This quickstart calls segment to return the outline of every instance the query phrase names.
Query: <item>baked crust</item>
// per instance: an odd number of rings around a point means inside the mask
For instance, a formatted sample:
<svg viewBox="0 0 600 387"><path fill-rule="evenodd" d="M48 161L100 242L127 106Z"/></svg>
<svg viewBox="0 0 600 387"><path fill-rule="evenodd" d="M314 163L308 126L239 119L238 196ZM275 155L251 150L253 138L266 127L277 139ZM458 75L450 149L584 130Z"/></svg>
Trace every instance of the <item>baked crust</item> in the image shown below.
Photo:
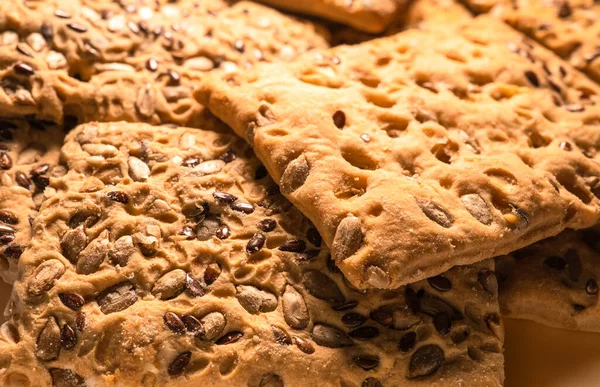
<svg viewBox="0 0 600 387"><path fill-rule="evenodd" d="M354 46L344 46L306 55L288 65L267 63L245 73L215 74L205 79L197 94L199 101L249 141L286 196L317 226L343 273L357 287L393 288L441 273L454 265L465 264L506 253L556 234L567 227L580 228L593 226L599 218L598 157L599 87L562 60L492 18L482 17L460 24L418 31L413 30ZM381 278L370 273L385 272Z"/></svg>
<svg viewBox="0 0 600 387"><path fill-rule="evenodd" d="M328 253L311 224L283 197L245 143L233 135L195 129L157 127L141 124L91 124L77 128L69 134L62 151L69 173L51 182L57 193L45 201L34 223L33 240L21 258L20 280L16 281L11 323L19 337L8 368L0 376L1 385L20 379L44 385L67 383L103 385L238 385L261 386L341 385L448 386L500 386L503 379L502 328L498 314L497 285L491 260L469 267L457 267L442 276L395 290L359 292L346 284L340 272L329 263Z"/></svg>

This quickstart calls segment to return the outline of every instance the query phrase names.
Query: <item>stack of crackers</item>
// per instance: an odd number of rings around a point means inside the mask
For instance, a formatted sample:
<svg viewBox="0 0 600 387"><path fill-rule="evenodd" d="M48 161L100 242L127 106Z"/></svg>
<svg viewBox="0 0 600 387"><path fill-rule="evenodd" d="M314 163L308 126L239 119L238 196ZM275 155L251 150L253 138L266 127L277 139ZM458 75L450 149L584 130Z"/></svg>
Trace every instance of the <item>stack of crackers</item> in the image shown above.
<svg viewBox="0 0 600 387"><path fill-rule="evenodd" d="M265 0L261 3L221 0L8 0L0 2L0 276L14 286L0 331L0 386L358 386L503 386L503 318L527 319L555 327L600 332L599 278L600 271L600 209L600 6L591 1L417 0Z"/></svg>

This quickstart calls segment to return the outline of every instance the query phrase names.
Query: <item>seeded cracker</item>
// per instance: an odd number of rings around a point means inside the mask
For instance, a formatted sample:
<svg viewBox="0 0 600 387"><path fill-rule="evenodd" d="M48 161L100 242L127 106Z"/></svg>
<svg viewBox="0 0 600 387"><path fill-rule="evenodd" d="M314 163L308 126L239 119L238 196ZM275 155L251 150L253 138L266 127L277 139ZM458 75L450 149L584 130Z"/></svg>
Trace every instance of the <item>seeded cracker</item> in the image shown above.
<svg viewBox="0 0 600 387"><path fill-rule="evenodd" d="M550 49L596 81L600 83L600 48L598 44L598 37L600 33L600 5L592 0L547 1L541 0L520 0L516 1L490 0L467 0L466 2L475 12L485 12L489 11L500 17L516 29L529 36Z"/></svg>
<svg viewBox="0 0 600 387"><path fill-rule="evenodd" d="M245 69L260 61L289 60L310 49L327 47L326 34L312 23L300 21L263 6L247 2L240 2L230 6L221 0L201 1L182 0L176 3L146 1L118 3L110 1L54 0L50 1L0 2L0 86L0 107L5 115L17 116L32 115L57 122L65 120L84 122L93 120L106 121L124 120L157 123L175 123L199 126L206 125L206 112L190 96L193 85L207 72L217 68L227 71L240 67Z"/></svg>
<svg viewBox="0 0 600 387"><path fill-rule="evenodd" d="M561 328L600 332L600 306L598 300L598 281L600 277L600 233L597 228L577 231L570 230L562 233L558 237L548 239L503 257L496 258L500 281L500 298L503 316L531 320L543 324Z"/></svg>
<svg viewBox="0 0 600 387"><path fill-rule="evenodd" d="M351 26L359 30L372 33L382 32L385 28L399 16L398 14L403 7L404 1L398 0L303 0L296 1L278 0L260 0L261 2L293 12L304 13L316 16Z"/></svg>
<svg viewBox="0 0 600 387"><path fill-rule="evenodd" d="M480 18L462 25L427 31L412 31L354 46L343 47L306 55L287 66L277 64L257 66L254 71L210 76L198 92L199 101L249 141L286 196L315 224L332 250L333 259L351 282L358 287L392 288L443 272L454 264L464 264L512 251L557 233L566 227L589 227L599 221L599 166L594 160L599 142L598 86L544 49L531 44L504 24L489 18Z"/></svg>
<svg viewBox="0 0 600 387"><path fill-rule="evenodd" d="M198 385L299 386L303 385L400 386L463 386L500 386L503 378L502 333L496 300L497 285L490 261L467 267L457 267L441 276L392 291L358 292L345 283L342 274L330 263L327 250L313 227L280 193L245 143L233 135L190 129L116 123L83 125L70 133L61 152L71 170L63 178L51 180L57 194L45 201L34 223L34 238L22 257L22 275L15 285L16 293L12 323L20 338L10 366L1 376L0 385L21 377L44 384L60 385L68 380L97 385Z"/></svg>
<svg viewBox="0 0 600 387"><path fill-rule="evenodd" d="M289 60L310 48L328 46L322 30L312 24L288 17L266 7L242 1L231 6L222 1L203 1L199 7L195 1L180 1L176 4L150 2L70 1L0 2L0 108L3 116L37 117L71 126L83 121L112 121L117 120L182 123L212 127L216 120L190 97L192 85L205 72L215 69L227 70L237 66L248 67L257 61ZM1 121L0 125L2 152L2 189L0 193L0 211L9 211L7 222L11 222L17 207L18 225L5 224L0 252L0 276L11 282L16 274L16 260L29 239L29 217L33 216L43 197L45 180L49 172L33 176L31 169L39 165L56 164L63 135L46 121L31 121L31 128L24 122L18 124ZM33 160L25 161L31 164L19 166L17 159L22 151ZM17 171L26 174L27 180L14 178ZM45 153L45 146L54 150ZM27 148L33 140L34 149ZM35 176L39 184L32 183Z"/></svg>
<svg viewBox="0 0 600 387"><path fill-rule="evenodd" d="M0 120L0 276L7 282L13 282L17 275L17 263L31 236L30 224L43 200L52 193L52 189L46 190L51 177L58 177L66 173L65 167L58 165L60 149L64 135L63 127L38 121L12 120Z"/></svg>

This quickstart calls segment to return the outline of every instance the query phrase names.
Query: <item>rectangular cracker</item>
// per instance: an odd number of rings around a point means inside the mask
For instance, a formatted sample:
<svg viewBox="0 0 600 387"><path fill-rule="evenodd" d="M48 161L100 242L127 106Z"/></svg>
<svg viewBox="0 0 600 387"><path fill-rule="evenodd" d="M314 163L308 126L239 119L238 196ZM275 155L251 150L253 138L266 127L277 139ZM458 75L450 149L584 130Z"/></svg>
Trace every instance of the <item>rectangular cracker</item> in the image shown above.
<svg viewBox="0 0 600 387"><path fill-rule="evenodd" d="M588 227L598 222L600 200L598 155L600 111L597 103L600 93L598 86L547 50L532 44L498 20L482 17L462 24L424 31L413 30L355 46L344 46L306 55L289 64L265 64L245 73L215 74L206 78L196 94L199 101L249 141L286 196L316 225L344 274L357 288L393 288L441 273L454 265L470 263L506 253L556 234L567 227Z"/></svg>
<svg viewBox="0 0 600 387"><path fill-rule="evenodd" d="M34 223L34 239L21 258L21 276L15 285L14 312L10 324L20 337L8 369L0 373L0 385L19 376L35 383L59 385L69 378L80 383L139 385L152 381L153 385L210 386L228 385L267 386L341 385L356 386L463 386L501 386L503 378L502 332L492 261L456 268L439 277L391 291L357 292L328 259L329 252L308 220L283 197L244 141L232 134L197 129L156 127L143 124L84 124L69 134L61 153L70 170L63 178L51 180L57 193L44 203ZM61 347L59 330L65 332L68 350Z"/></svg>
<svg viewBox="0 0 600 387"><path fill-rule="evenodd" d="M52 194L52 189L46 189L50 178L60 176L65 173L65 168L59 165L59 154L65 134L64 127L34 120L0 120L0 278L9 283L13 282L17 276L17 261L26 247L31 237L31 228L30 224L41 204L46 197Z"/></svg>
<svg viewBox="0 0 600 387"><path fill-rule="evenodd" d="M183 0L176 3L159 2L140 5L108 1L55 0L40 2L0 2L0 107L5 115L17 116L34 115L42 119L61 122L65 119L78 122L123 120L156 123L172 123L201 126L206 119L204 110L190 96L193 86L204 73L216 69L228 71L238 67L247 68L260 61L289 60L311 48L324 48L328 46L326 31L312 23L284 15L270 8L249 2L240 2L230 5L221 0L201 1Z"/></svg>
<svg viewBox="0 0 600 387"><path fill-rule="evenodd" d="M403 7L404 1L398 0L354 0L350 1L344 0L300 0L296 1L278 0L259 0L262 2L283 9L294 12L303 13L319 17L344 24L365 32L374 33L380 33L392 22Z"/></svg>
<svg viewBox="0 0 600 387"><path fill-rule="evenodd" d="M598 37L600 33L600 5L592 0L559 1L527 0L508 1L500 0L467 0L466 2L475 12L485 12L489 11L501 18L516 29L548 48L596 81L600 83L600 48L598 44Z"/></svg>
<svg viewBox="0 0 600 387"><path fill-rule="evenodd" d="M600 307L598 297L598 281L600 277L600 233L597 228L576 231L570 229L557 236L527 247L512 254L496 258L498 272L502 315L506 317L531 320L546 325L561 328L596 332L600 332Z"/></svg>

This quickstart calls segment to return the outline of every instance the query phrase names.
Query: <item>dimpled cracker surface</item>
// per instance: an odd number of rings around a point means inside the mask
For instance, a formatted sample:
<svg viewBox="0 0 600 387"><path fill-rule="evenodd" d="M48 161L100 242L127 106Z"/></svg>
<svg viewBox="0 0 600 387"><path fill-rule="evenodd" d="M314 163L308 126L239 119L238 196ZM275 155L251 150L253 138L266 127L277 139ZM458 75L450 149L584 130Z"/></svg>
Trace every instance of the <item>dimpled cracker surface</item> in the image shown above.
<svg viewBox="0 0 600 387"><path fill-rule="evenodd" d="M597 228L576 231L568 230L553 238L548 239L508 255L496 258L496 262L500 284L500 302L503 316L514 318L527 319L543 324L561 328L600 332L600 306L598 302L598 281L600 277L600 233Z"/></svg>
<svg viewBox="0 0 600 387"><path fill-rule="evenodd" d="M354 0L350 1L344 0L300 0L296 1L278 0L260 0L261 2L290 11L309 14L351 26L359 30L372 33L382 32L395 18L402 8L404 1L400 0Z"/></svg>
<svg viewBox="0 0 600 387"><path fill-rule="evenodd" d="M0 276L7 282L13 282L17 275L17 261L30 240L31 234L30 223L40 205L48 196L52 195L52 189L47 189L51 177L59 177L66 172L65 168L58 165L60 150L65 133L63 127L39 121L13 120L0 120Z"/></svg>
<svg viewBox="0 0 600 387"><path fill-rule="evenodd" d="M497 300L497 286L492 260L451 270L443 275L399 289L359 291L347 285L313 226L283 197L244 141L232 134L124 123L102 124L91 123L71 131L61 152L70 172L50 183L58 192L44 203L34 222L32 242L21 258L20 280L16 281L10 320L4 327L8 344L15 346L0 373L1 385L102 385L260 386L500 386L503 380L502 331Z"/></svg>
<svg viewBox="0 0 600 387"><path fill-rule="evenodd" d="M465 2L474 10L478 12L490 11L500 17L516 29L527 35L555 52L596 81L600 83L600 47L598 43L600 36L600 5L592 0L546 1L542 0L488 1L469 0Z"/></svg>
<svg viewBox="0 0 600 387"><path fill-rule="evenodd" d="M259 61L288 60L309 49L327 47L326 34L313 24L289 17L267 7L248 2L240 2L230 5L221 0L203 1L182 0L177 2L131 1L122 4L110 1L55 0L49 1L0 2L0 86L0 105L5 115L33 115L57 122L73 117L80 122L125 120L158 123L175 123L200 126L205 123L204 111L190 96L192 87L205 72L218 68L228 72L237 67L248 68Z"/></svg>
<svg viewBox="0 0 600 387"><path fill-rule="evenodd" d="M287 66L274 64L256 67L255 71L209 76L199 89L196 97L250 143L284 193L314 223L331 249L333 258L352 284L358 287L392 288L443 272L454 264L465 264L512 251L557 233L566 227L589 227L599 220L599 166L595 160L599 141L598 86L548 51L529 42L500 21L480 17L464 24L425 31L414 30L355 46L342 46L317 53L310 53Z"/></svg>

